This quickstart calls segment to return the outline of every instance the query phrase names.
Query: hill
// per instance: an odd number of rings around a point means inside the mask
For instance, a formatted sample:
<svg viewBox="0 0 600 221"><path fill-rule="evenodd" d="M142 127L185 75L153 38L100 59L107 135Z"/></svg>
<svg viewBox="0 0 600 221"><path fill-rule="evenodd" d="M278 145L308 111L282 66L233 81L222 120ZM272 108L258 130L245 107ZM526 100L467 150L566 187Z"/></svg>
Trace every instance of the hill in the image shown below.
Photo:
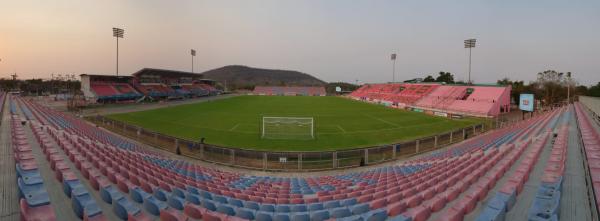
<svg viewBox="0 0 600 221"><path fill-rule="evenodd" d="M253 89L253 87L257 85L286 86L323 86L327 83L308 74L296 71L286 70L266 69L256 68L238 65L231 65L207 71L202 73L205 78L212 79L227 84L228 89Z"/></svg>

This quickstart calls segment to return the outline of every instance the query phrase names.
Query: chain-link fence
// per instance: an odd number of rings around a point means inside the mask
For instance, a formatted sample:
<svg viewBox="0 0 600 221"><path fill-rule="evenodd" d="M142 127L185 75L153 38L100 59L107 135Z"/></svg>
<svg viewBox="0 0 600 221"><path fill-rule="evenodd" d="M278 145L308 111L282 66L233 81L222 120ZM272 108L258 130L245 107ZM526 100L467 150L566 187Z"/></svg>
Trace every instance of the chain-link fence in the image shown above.
<svg viewBox="0 0 600 221"><path fill-rule="evenodd" d="M117 133L149 145L174 153L201 160L232 166L253 169L273 171L306 171L356 167L372 164L376 164L393 160L406 158L418 154L438 149L477 135L495 127L494 121L490 121L437 135L400 143L347 150L315 152L271 152L222 147L174 137L149 130L101 116L94 116L87 119L98 125Z"/></svg>

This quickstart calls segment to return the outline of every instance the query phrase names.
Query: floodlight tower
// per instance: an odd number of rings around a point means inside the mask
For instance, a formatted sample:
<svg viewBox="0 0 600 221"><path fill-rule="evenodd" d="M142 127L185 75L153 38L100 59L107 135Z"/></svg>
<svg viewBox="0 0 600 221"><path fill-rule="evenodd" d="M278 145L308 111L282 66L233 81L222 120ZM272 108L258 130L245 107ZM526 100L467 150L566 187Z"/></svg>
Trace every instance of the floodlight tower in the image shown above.
<svg viewBox="0 0 600 221"><path fill-rule="evenodd" d="M191 49L192 65L191 72L194 73L194 58L196 55L196 51L193 49Z"/></svg>
<svg viewBox="0 0 600 221"><path fill-rule="evenodd" d="M393 63L393 81L391 82L395 82L395 67L396 59L397 55L394 53L392 54L391 55L391 59Z"/></svg>
<svg viewBox="0 0 600 221"><path fill-rule="evenodd" d="M118 39L120 38L124 38L124 29L118 28L114 28L113 26L113 37L117 38L116 39L116 74L118 77L119 71L118 64L119 58L119 54Z"/></svg>
<svg viewBox="0 0 600 221"><path fill-rule="evenodd" d="M476 43L476 39L466 39L468 40L464 40L465 49L466 48L470 49L469 50L469 59L468 76L468 84L471 84L471 49L475 47Z"/></svg>
<svg viewBox="0 0 600 221"><path fill-rule="evenodd" d="M572 81L571 76L571 72L567 72L567 104L570 104L570 89Z"/></svg>

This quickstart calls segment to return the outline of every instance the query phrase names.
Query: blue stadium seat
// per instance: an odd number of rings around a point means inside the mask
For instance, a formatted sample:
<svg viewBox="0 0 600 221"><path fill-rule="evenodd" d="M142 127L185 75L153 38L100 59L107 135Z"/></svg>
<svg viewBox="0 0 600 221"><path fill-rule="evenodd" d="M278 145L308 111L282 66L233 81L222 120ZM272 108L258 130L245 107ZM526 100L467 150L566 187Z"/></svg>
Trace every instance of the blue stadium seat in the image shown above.
<svg viewBox="0 0 600 221"><path fill-rule="evenodd" d="M329 201L325 203L324 202L324 206L326 209L330 209L337 208L341 206L339 201Z"/></svg>
<svg viewBox="0 0 600 221"><path fill-rule="evenodd" d="M114 186L111 185L104 188L101 188L100 191L101 198L107 203L111 204L116 201L124 197L119 190L114 187Z"/></svg>
<svg viewBox="0 0 600 221"><path fill-rule="evenodd" d="M387 219L387 212L383 209L378 209L376 210L372 210L362 215L361 215L365 221L383 221Z"/></svg>
<svg viewBox="0 0 600 221"><path fill-rule="evenodd" d="M290 207L290 211L293 212L306 212L307 210L307 206L303 204L298 204L300 205L291 205Z"/></svg>
<svg viewBox="0 0 600 221"><path fill-rule="evenodd" d="M355 215L359 215L365 213L370 210L369 205L365 203L361 204L358 204L350 207L351 212Z"/></svg>
<svg viewBox="0 0 600 221"><path fill-rule="evenodd" d="M216 211L216 205L210 200L206 199L201 201L201 206L207 209L208 210L212 211Z"/></svg>
<svg viewBox="0 0 600 221"><path fill-rule="evenodd" d="M136 202L138 203L142 203L148 198L152 195L146 192L140 188L136 186L137 187L132 188L130 192L131 199Z"/></svg>
<svg viewBox="0 0 600 221"><path fill-rule="evenodd" d="M259 211L260 209L260 211L271 212L275 212L275 209L274 205L270 204L262 204L261 203Z"/></svg>
<svg viewBox="0 0 600 221"><path fill-rule="evenodd" d="M161 201L165 202L167 201L167 197L171 194L165 190L161 188L157 188L154 192L153 196L157 199Z"/></svg>
<svg viewBox="0 0 600 221"><path fill-rule="evenodd" d="M181 198L185 198L185 191L182 190L182 189L175 187L173 187L172 190L171 194L172 192L172 194L177 196Z"/></svg>
<svg viewBox="0 0 600 221"><path fill-rule="evenodd" d="M352 212L346 207L339 207L334 209L330 212L332 217L335 218L342 218L352 216Z"/></svg>
<svg viewBox="0 0 600 221"><path fill-rule="evenodd" d="M213 198L213 200L214 202L227 204L228 202L226 197L219 195L215 195Z"/></svg>
<svg viewBox="0 0 600 221"><path fill-rule="evenodd" d="M310 216L308 212L297 212L293 214L291 218L291 221L310 221Z"/></svg>
<svg viewBox="0 0 600 221"><path fill-rule="evenodd" d="M273 221L290 221L290 218L289 213L275 213L273 217Z"/></svg>
<svg viewBox="0 0 600 221"><path fill-rule="evenodd" d="M501 221L505 220L506 213L507 211L507 207L506 202L502 199L498 197L493 197L487 204L483 211L480 213L476 220L479 221Z"/></svg>
<svg viewBox="0 0 600 221"><path fill-rule="evenodd" d="M75 213L79 218L83 219L84 213L89 217L92 217L102 212L101 210L89 193L83 186L78 186L72 190L71 196L72 207Z"/></svg>
<svg viewBox="0 0 600 221"><path fill-rule="evenodd" d="M227 214L225 215L233 216L235 215L235 211L234 210L231 206L224 204L219 204L216 206L217 210L216 211L220 213Z"/></svg>
<svg viewBox="0 0 600 221"><path fill-rule="evenodd" d="M310 211L314 211L323 210L324 208L322 203L312 203L314 204L309 204L308 206L308 210Z"/></svg>
<svg viewBox="0 0 600 221"><path fill-rule="evenodd" d="M243 207L246 208L254 210L259 210L260 208L259 204L255 202L251 201L244 201L243 203Z"/></svg>
<svg viewBox="0 0 600 221"><path fill-rule="evenodd" d="M22 177L17 180L18 187L20 198L25 198L27 204L31 207L42 206L50 203L49 196L42 182L42 177Z"/></svg>
<svg viewBox="0 0 600 221"><path fill-rule="evenodd" d="M149 197L144 203L144 207L148 213L153 214L151 215L159 216L161 211L167 208L168 207L167 204L159 200L152 196L153 197Z"/></svg>
<svg viewBox="0 0 600 221"><path fill-rule="evenodd" d="M65 180L63 183L63 191L70 199L72 190L83 185L81 183L79 180Z"/></svg>
<svg viewBox="0 0 600 221"><path fill-rule="evenodd" d="M326 220L330 218L330 215L328 211L326 210L318 210L320 211L316 211L310 212L310 215L311 221L322 221Z"/></svg>
<svg viewBox="0 0 600 221"><path fill-rule="evenodd" d="M275 210L275 212L280 213L289 213L290 211L290 207L287 205L276 205Z"/></svg>
<svg viewBox="0 0 600 221"><path fill-rule="evenodd" d="M235 211L235 216L245 219L250 220L254 220L255 218L255 212L252 210L244 208L236 208Z"/></svg>
<svg viewBox="0 0 600 221"><path fill-rule="evenodd" d="M113 203L113 209L116 215L120 218L124 220L127 220L128 215L134 216L141 212L141 209L136 206L126 198L122 198Z"/></svg>
<svg viewBox="0 0 600 221"><path fill-rule="evenodd" d="M271 212L267 212L261 211L256 213L255 218L256 221L273 221L273 213Z"/></svg>
<svg viewBox="0 0 600 221"><path fill-rule="evenodd" d="M241 200L233 198L229 198L228 200L228 204L236 207L243 207L243 204Z"/></svg>
<svg viewBox="0 0 600 221"><path fill-rule="evenodd" d="M350 198L352 199L348 199L342 200L340 204L343 206L351 206L357 204L357 200L354 198Z"/></svg>
<svg viewBox="0 0 600 221"><path fill-rule="evenodd" d="M187 193L185 200L191 203L196 205L200 205L201 203L201 197L199 195L192 193Z"/></svg>
<svg viewBox="0 0 600 221"><path fill-rule="evenodd" d="M174 194L169 196L167 202L169 206L175 209L179 210L183 210L184 204L184 199Z"/></svg>

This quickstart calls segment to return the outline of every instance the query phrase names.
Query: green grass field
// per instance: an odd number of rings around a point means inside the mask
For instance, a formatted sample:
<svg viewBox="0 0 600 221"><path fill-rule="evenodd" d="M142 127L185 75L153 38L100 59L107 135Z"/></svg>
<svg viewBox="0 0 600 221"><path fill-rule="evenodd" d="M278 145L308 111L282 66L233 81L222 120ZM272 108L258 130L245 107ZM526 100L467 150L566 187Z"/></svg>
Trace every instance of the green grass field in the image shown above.
<svg viewBox="0 0 600 221"><path fill-rule="evenodd" d="M278 96L239 96L216 101L198 103L138 112L111 115L107 117L133 124L169 135L195 140L205 136L205 143L248 149L279 151L302 151L335 150L386 144L423 137L444 132L474 124L480 123L482 119L467 118L458 120L427 115L422 113L393 109L378 105L361 102L338 97ZM310 140L286 140L260 139L260 123L263 116L315 117L315 139Z"/></svg>

